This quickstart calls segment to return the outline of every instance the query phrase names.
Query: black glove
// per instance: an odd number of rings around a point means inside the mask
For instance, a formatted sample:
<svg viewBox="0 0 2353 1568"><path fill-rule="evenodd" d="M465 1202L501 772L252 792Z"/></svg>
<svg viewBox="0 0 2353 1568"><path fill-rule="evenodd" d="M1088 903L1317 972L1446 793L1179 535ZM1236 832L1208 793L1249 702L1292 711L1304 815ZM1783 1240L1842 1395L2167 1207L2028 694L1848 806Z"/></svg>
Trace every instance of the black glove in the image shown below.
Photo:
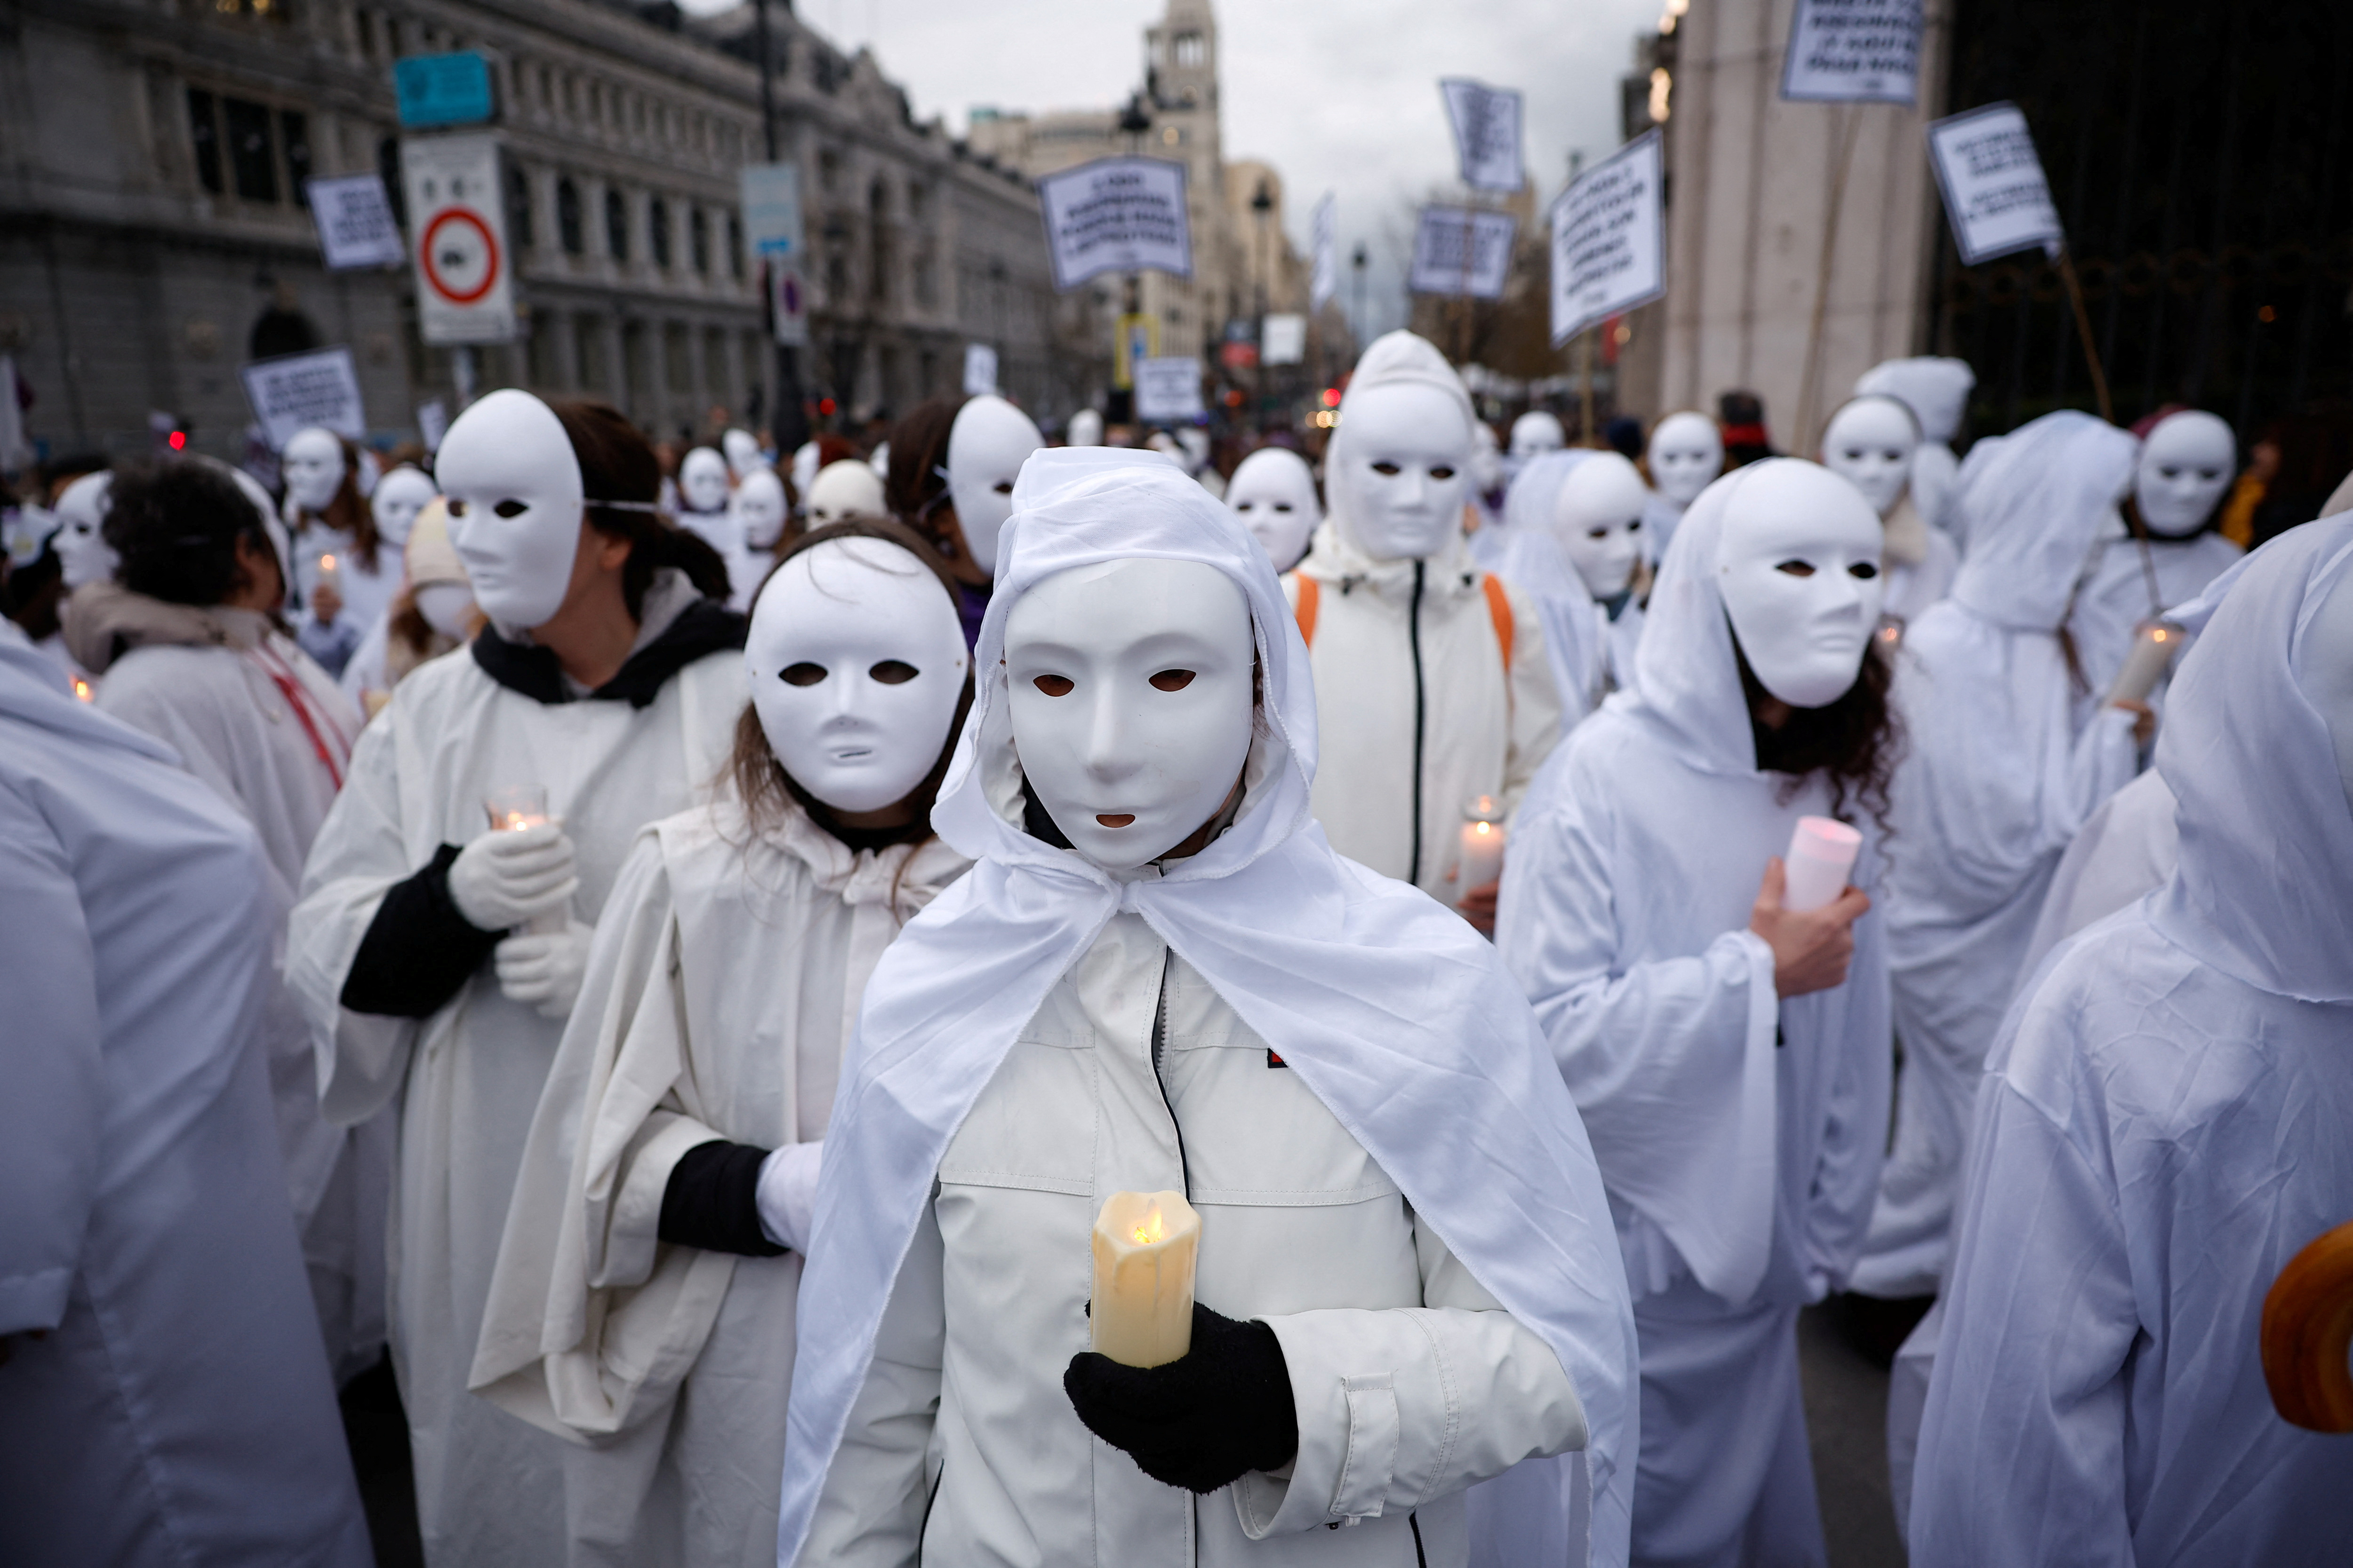
<svg viewBox="0 0 2353 1568"><path fill-rule="evenodd" d="M1248 1471L1275 1469L1291 1461L1298 1447L1297 1421L1285 1361L1276 1333L1263 1322L1229 1320L1195 1301L1189 1353L1175 1362L1151 1369L1131 1368L1091 1351L1073 1357L1063 1377L1065 1391L1081 1420L1097 1436L1129 1454L1145 1474L1166 1484L1205 1495L1228 1486Z"/></svg>

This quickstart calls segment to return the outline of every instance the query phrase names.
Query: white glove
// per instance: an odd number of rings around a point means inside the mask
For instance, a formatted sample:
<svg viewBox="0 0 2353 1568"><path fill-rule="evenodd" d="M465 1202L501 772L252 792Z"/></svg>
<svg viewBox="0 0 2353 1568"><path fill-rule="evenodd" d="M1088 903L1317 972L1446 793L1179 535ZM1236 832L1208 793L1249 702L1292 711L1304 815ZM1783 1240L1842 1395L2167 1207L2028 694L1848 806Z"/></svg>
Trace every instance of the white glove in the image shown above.
<svg viewBox="0 0 2353 1568"><path fill-rule="evenodd" d="M467 845L451 865L447 880L453 903L469 922L485 931L507 931L526 924L534 916L563 909L577 887L575 847L559 825L552 822L520 829L488 831Z"/></svg>
<svg viewBox="0 0 2353 1568"><path fill-rule="evenodd" d="M811 1226L823 1146L822 1141L784 1145L771 1152L762 1163L754 1198L763 1230L773 1244L805 1254Z"/></svg>
<svg viewBox="0 0 2353 1568"><path fill-rule="evenodd" d="M581 992L595 928L574 921L559 932L510 936L499 943L493 953L496 973L503 994L515 1002L534 1005L544 1017L559 1020L567 1018Z"/></svg>

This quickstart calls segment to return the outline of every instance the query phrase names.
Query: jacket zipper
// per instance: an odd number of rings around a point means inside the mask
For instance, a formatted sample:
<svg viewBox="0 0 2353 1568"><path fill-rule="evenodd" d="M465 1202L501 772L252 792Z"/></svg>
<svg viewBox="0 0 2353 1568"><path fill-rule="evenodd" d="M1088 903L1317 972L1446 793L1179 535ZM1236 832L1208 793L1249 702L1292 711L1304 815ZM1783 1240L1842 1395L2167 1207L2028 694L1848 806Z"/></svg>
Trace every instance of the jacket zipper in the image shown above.
<svg viewBox="0 0 2353 1568"><path fill-rule="evenodd" d="M1168 1021L1167 992L1174 962L1173 947L1164 950L1163 973L1156 1001L1151 1048L1151 1067L1176 1141L1184 1194L1188 1204L1191 1196L1189 1168L1181 1125L1176 1114L1162 1069L1167 1041ZM1197 1521L1191 1508L1197 1505L1188 1505L1186 1520L1192 1561L1197 1568L1199 1561L1199 1542Z"/></svg>
<svg viewBox="0 0 2353 1568"><path fill-rule="evenodd" d="M1423 764L1426 721L1426 704L1419 622L1426 570L1426 562L1418 558L1414 563L1413 585L1409 609L1409 637L1414 671L1415 711L1412 791L1411 847L1409 881L1418 885L1421 878L1423 798Z"/></svg>

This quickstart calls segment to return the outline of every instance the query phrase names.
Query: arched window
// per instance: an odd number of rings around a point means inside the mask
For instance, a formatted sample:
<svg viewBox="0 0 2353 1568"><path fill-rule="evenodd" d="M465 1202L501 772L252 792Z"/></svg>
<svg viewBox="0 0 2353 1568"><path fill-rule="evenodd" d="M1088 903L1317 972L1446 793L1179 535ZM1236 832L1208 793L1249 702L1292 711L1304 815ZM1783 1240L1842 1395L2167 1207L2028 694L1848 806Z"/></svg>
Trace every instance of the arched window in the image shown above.
<svg viewBox="0 0 2353 1568"><path fill-rule="evenodd" d="M530 176L523 169L511 165L506 169L508 213L508 223L512 242L518 249L535 247L535 226Z"/></svg>
<svg viewBox="0 0 2353 1568"><path fill-rule="evenodd" d="M671 266L672 248L669 209L665 198L655 196L650 199L649 210L649 254L656 266L664 269Z"/></svg>
<svg viewBox="0 0 2353 1568"><path fill-rule="evenodd" d="M567 255L579 256L585 252L583 216L578 188L573 179L567 176L558 180L556 203L559 237L562 248Z"/></svg>
<svg viewBox="0 0 2353 1568"><path fill-rule="evenodd" d="M710 238L708 217L704 209L698 206L691 209L689 218L690 251L693 269L700 275L708 276L711 270Z"/></svg>
<svg viewBox="0 0 2353 1568"><path fill-rule="evenodd" d="M627 206L623 195L617 190L607 189L605 199L605 223L608 254L614 260L626 262L629 257L629 239Z"/></svg>

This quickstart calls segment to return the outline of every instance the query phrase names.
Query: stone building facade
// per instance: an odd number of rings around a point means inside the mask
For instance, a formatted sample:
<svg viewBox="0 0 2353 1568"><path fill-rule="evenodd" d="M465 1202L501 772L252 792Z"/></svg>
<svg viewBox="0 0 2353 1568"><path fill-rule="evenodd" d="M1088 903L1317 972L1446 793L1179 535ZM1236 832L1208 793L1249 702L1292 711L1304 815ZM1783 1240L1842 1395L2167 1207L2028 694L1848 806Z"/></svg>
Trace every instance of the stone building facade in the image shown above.
<svg viewBox="0 0 2353 1568"><path fill-rule="evenodd" d="M399 182L392 62L404 56L479 48L491 59L523 337L482 353L480 384L606 397L663 437L774 408L775 354L736 209L738 168L765 156L752 8L690 21L670 5L575 0L13 0L0 23L0 343L36 397L27 431L50 452L97 446L121 455L146 450L158 426L186 429L198 450L240 456L250 417L237 372L246 360L312 346L350 345L376 440L409 436L419 403L453 396L448 353L421 344L407 269L326 272L301 189L304 178L376 170ZM805 393L860 418L959 387L967 342L996 347L1003 388L1050 421L1103 376L1103 350L1064 344L1033 191L913 113L868 53L845 57L777 0L769 6L781 156L801 163L809 251L812 344L799 356Z"/></svg>

